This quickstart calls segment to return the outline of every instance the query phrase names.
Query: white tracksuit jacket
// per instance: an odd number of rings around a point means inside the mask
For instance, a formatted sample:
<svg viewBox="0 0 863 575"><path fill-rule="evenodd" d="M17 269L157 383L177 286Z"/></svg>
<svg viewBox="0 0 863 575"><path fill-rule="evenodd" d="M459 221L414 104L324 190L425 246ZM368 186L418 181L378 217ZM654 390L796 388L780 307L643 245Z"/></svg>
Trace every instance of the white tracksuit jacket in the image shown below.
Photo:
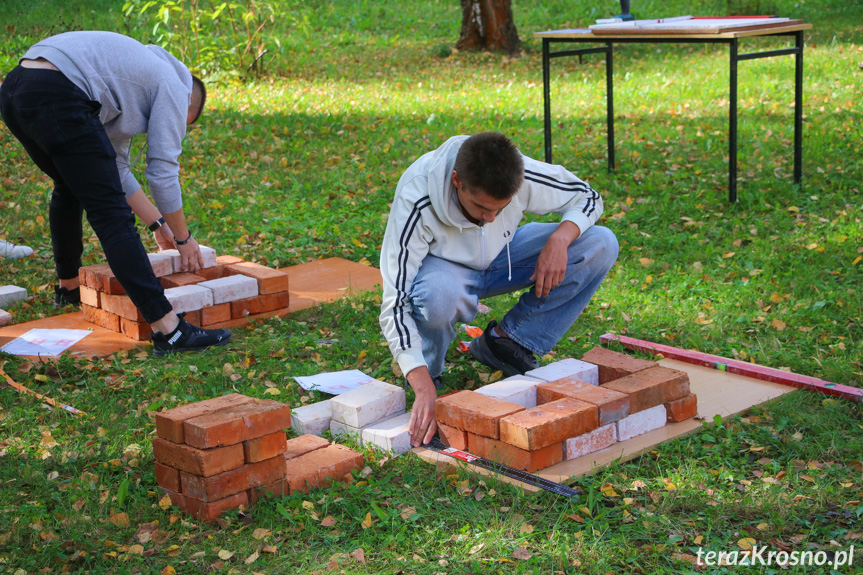
<svg viewBox="0 0 863 575"><path fill-rule="evenodd" d="M400 178L392 205L383 241L380 262L383 284L380 324L393 355L405 375L417 367L427 365L422 354L422 342L411 314L412 309L410 297L413 282L424 259L428 254L478 270L486 269L502 250L506 249L525 212L536 214L557 213L578 226L582 234L599 219L603 210L602 200L590 186L561 166L548 164L523 156L525 172L524 183L512 200L491 223L479 226L469 222L460 211L451 177L458 151L468 136L457 136L450 139L439 148L420 157Z"/></svg>

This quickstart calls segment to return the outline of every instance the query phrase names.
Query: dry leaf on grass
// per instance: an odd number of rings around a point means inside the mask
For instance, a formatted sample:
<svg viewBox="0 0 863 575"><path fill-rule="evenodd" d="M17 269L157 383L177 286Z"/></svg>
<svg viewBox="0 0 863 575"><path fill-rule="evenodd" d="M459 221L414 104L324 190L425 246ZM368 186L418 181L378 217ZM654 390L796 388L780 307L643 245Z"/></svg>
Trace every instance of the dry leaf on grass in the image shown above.
<svg viewBox="0 0 863 575"><path fill-rule="evenodd" d="M532 558L532 555L526 548L520 547L514 550L512 554L513 558L525 560Z"/></svg>

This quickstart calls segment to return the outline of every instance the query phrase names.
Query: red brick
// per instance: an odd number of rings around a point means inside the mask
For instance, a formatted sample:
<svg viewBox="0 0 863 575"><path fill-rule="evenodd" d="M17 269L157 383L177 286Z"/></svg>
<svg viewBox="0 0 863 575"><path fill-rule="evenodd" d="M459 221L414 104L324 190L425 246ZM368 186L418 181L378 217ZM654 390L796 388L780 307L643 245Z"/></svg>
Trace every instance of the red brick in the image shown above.
<svg viewBox="0 0 863 575"><path fill-rule="evenodd" d="M197 274L205 280L210 280L217 279L235 274L236 273L228 269L227 265L218 265L198 270Z"/></svg>
<svg viewBox="0 0 863 575"><path fill-rule="evenodd" d="M623 353L617 352L598 346L587 352L581 360L598 366L599 382L601 384L621 378L643 370L659 366L656 362L636 358Z"/></svg>
<svg viewBox="0 0 863 575"><path fill-rule="evenodd" d="M602 387L630 395L630 414L634 413L684 397L690 393L688 374L684 372L660 366L640 371L628 376L603 384Z"/></svg>
<svg viewBox="0 0 863 575"><path fill-rule="evenodd" d="M250 262L243 262L241 263L228 265L227 268L233 272L255 278L258 282L259 294L268 294L288 291L289 287L288 275L286 273L258 264Z"/></svg>
<svg viewBox="0 0 863 575"><path fill-rule="evenodd" d="M144 317L132 301L127 295L113 295L105 293L101 297L102 309L120 316L120 317L139 322L144 321Z"/></svg>
<svg viewBox="0 0 863 575"><path fill-rule="evenodd" d="M286 478L280 478L274 482L260 487L253 488L248 491L249 500L251 505L254 505L263 498L274 498L288 496L291 492L289 483Z"/></svg>
<svg viewBox="0 0 863 575"><path fill-rule="evenodd" d="M180 483L180 471L177 469L167 465L155 461L155 476L158 485L166 489L177 492L181 492Z"/></svg>
<svg viewBox="0 0 863 575"><path fill-rule="evenodd" d="M291 424L291 408L286 404L270 400L258 400L253 403L248 403L184 421L185 443L203 449L239 443L289 428Z"/></svg>
<svg viewBox="0 0 863 575"><path fill-rule="evenodd" d="M96 325L115 332L120 332L120 317L114 314L102 309L95 308L86 304L82 304L82 310L85 320Z"/></svg>
<svg viewBox="0 0 863 575"><path fill-rule="evenodd" d="M539 470L561 462L563 458L563 443L556 443L534 451L527 451L501 441L467 433L468 439L469 452L475 455L486 458L511 467L533 473Z"/></svg>
<svg viewBox="0 0 863 575"><path fill-rule="evenodd" d="M107 263L92 265L80 268L79 273L79 280L86 286L97 291L115 295L125 294L125 290L114 275Z"/></svg>
<svg viewBox="0 0 863 575"><path fill-rule="evenodd" d="M164 289L166 289L188 285L193 285L206 280L202 276L186 272L180 272L160 277L159 280Z"/></svg>
<svg viewBox="0 0 863 575"><path fill-rule="evenodd" d="M204 450L197 449L184 444L175 443L155 436L152 440L154 458L158 462L198 476L207 477L241 467L244 463L243 447L239 444L226 447Z"/></svg>
<svg viewBox="0 0 863 575"><path fill-rule="evenodd" d="M353 469L357 469L363 467L363 459L362 455L346 447L336 444L332 444L324 448L316 450L286 461L287 477L291 490L304 492L315 487L326 485L328 479L339 480Z"/></svg>
<svg viewBox="0 0 863 575"><path fill-rule="evenodd" d="M305 434L287 441L286 450L284 456L286 460L291 459L322 448L329 446L330 442L326 438L311 434Z"/></svg>
<svg viewBox="0 0 863 575"><path fill-rule="evenodd" d="M286 470L285 460L281 455L273 458L259 462L246 464L241 467L208 477L202 477L181 471L181 482L183 494L204 501L216 501L240 492L244 492L249 489L269 484L285 476Z"/></svg>
<svg viewBox="0 0 863 575"><path fill-rule="evenodd" d="M216 257L216 264L225 266L235 264L239 264L245 261L241 258L236 256L230 255L221 255Z"/></svg>
<svg viewBox="0 0 863 575"><path fill-rule="evenodd" d="M629 414L630 399L628 394L623 393L601 387L590 385L574 392L570 397L597 406L599 415L599 426L603 426L621 419Z"/></svg>
<svg viewBox="0 0 863 575"><path fill-rule="evenodd" d="M186 513L205 522L211 522L216 520L225 511L237 508L241 506L248 507L249 503L248 495L245 491L217 501L207 502L165 489L162 491L169 495L173 505L179 508Z"/></svg>
<svg viewBox="0 0 863 575"><path fill-rule="evenodd" d="M85 285L82 284L79 286L80 292L81 303L97 308L101 308L100 297L100 292Z"/></svg>
<svg viewBox="0 0 863 575"><path fill-rule="evenodd" d="M585 387L594 387L592 384L568 377L567 377L541 384L537 387L537 405L547 403L568 397L571 397L573 393Z"/></svg>
<svg viewBox="0 0 863 575"><path fill-rule="evenodd" d="M670 422L679 422L696 416L698 411L697 406L697 397L694 393L684 397L664 404L667 411L667 420Z"/></svg>
<svg viewBox="0 0 863 575"><path fill-rule="evenodd" d="M472 391L462 391L439 399L435 402L435 414L438 422L479 435L496 439L499 437L499 423L501 418L525 410L523 406L508 402Z"/></svg>
<svg viewBox="0 0 863 575"><path fill-rule="evenodd" d="M437 424L439 437L442 443L453 448L461 450L468 450L467 432L439 422Z"/></svg>
<svg viewBox="0 0 863 575"><path fill-rule="evenodd" d="M157 436L176 443L184 443L183 423L187 420L243 404L254 402L253 398L234 393L228 395L184 405L155 414Z"/></svg>
<svg viewBox="0 0 863 575"><path fill-rule="evenodd" d="M277 431L277 432L253 439L244 441L242 445L246 463L252 463L260 461L284 454L287 448L287 438L284 431Z"/></svg>
<svg viewBox="0 0 863 575"><path fill-rule="evenodd" d="M201 327L207 326L231 320L231 304L228 302L216 305L200 309L201 319Z"/></svg>
<svg viewBox="0 0 863 575"><path fill-rule="evenodd" d="M120 332L127 336L138 341L149 341L152 331L149 324L143 321L139 322L120 317Z"/></svg>
<svg viewBox="0 0 863 575"><path fill-rule="evenodd" d="M598 427L598 410L596 406L576 399L567 398L548 403L500 419L500 440L504 442L528 451L538 450L549 445L561 443L567 439L593 430Z"/></svg>
<svg viewBox="0 0 863 575"><path fill-rule="evenodd" d="M289 307L289 293L288 291L271 294L266 294L240 300L230 302L231 310L231 318L237 319L252 315L273 311Z"/></svg>

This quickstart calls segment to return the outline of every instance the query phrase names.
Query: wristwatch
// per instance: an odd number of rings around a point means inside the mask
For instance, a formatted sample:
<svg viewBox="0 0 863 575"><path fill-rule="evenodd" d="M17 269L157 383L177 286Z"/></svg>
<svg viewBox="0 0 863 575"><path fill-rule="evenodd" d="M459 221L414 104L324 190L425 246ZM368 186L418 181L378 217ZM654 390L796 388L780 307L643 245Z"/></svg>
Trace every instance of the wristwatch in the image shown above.
<svg viewBox="0 0 863 575"><path fill-rule="evenodd" d="M148 226L149 230L153 232L157 231L160 228L166 223L164 217L159 217L157 220Z"/></svg>

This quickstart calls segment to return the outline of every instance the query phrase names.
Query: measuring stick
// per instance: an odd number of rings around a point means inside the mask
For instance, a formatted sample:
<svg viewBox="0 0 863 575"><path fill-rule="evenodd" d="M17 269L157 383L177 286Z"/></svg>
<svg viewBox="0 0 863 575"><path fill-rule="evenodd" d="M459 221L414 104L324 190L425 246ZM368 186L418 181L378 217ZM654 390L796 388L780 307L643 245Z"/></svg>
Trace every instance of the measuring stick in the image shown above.
<svg viewBox="0 0 863 575"><path fill-rule="evenodd" d="M605 345L611 342L618 342L628 349L661 354L667 358L712 368L754 378L817 392L857 402L863 402L863 389L838 384L812 377L714 355L698 352L609 333L601 336L600 341Z"/></svg>
<svg viewBox="0 0 863 575"><path fill-rule="evenodd" d="M470 464L548 491L568 498L579 495L582 491L559 484L524 471L520 470L444 445L436 435L429 444L422 446L460 460Z"/></svg>
<svg viewBox="0 0 863 575"><path fill-rule="evenodd" d="M85 413L71 406L57 402L51 398L45 395L36 392L16 382L0 367L0 374L2 374L5 379L7 384L18 392L22 392L31 394L48 404L54 407L58 407L66 411L75 415L85 415Z"/></svg>

